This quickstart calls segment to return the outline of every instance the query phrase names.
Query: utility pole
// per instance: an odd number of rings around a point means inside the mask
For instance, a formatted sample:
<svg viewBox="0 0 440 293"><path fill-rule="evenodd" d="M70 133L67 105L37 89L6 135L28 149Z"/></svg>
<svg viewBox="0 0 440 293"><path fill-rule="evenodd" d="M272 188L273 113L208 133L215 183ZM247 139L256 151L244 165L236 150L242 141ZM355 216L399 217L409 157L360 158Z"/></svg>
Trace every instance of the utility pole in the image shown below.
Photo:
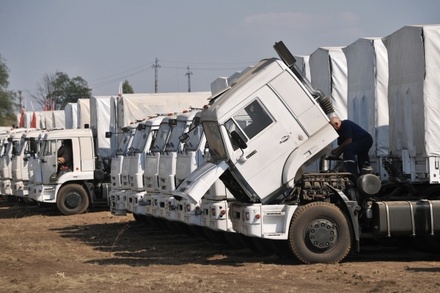
<svg viewBox="0 0 440 293"><path fill-rule="evenodd" d="M188 72L185 74L188 78L188 92L191 92L191 85L190 76L194 73L190 72L189 64L187 68Z"/></svg>
<svg viewBox="0 0 440 293"><path fill-rule="evenodd" d="M158 68L162 67L158 64L158 60L156 57L155 62L155 64L151 67L155 69L155 93L159 92L158 91Z"/></svg>
<svg viewBox="0 0 440 293"><path fill-rule="evenodd" d="M19 98L18 96L19 100L20 108L20 114L21 112L23 107L22 100L22 91L20 90L18 90Z"/></svg>

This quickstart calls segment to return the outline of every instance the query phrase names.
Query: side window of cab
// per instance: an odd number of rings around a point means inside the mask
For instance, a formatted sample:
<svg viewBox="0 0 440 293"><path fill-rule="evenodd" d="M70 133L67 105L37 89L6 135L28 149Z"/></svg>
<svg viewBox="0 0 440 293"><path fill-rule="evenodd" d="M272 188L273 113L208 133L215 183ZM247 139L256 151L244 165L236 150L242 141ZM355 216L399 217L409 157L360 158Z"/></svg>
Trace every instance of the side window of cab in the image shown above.
<svg viewBox="0 0 440 293"><path fill-rule="evenodd" d="M274 121L266 110L261 104L258 99L256 99L239 111L225 124L228 131L232 136L236 136L238 134L243 141L246 142L250 140L267 127ZM234 150L236 147L233 140ZM234 135L231 134L234 132Z"/></svg>

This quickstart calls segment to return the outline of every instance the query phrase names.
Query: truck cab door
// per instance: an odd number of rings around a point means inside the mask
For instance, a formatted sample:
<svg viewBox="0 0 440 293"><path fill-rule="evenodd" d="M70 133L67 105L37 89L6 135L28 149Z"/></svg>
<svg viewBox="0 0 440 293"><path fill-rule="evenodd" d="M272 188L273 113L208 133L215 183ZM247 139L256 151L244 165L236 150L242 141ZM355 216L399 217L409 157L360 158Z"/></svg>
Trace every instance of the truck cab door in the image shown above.
<svg viewBox="0 0 440 293"><path fill-rule="evenodd" d="M61 145L61 141L57 141L53 140L54 141L45 141L43 148L42 155L40 162L41 163L42 179L43 184L53 184L50 179L53 175L57 173L57 150Z"/></svg>
<svg viewBox="0 0 440 293"><path fill-rule="evenodd" d="M226 128L230 134L230 138L234 149L234 153L231 159L235 167L230 171L240 184L244 182L238 178L245 178L247 187L243 189L254 202L257 198L263 202L272 193L277 190L283 185L282 176L284 165L290 153L296 148L307 140L307 135L285 104L271 87L266 85L251 95L251 99L225 123Z"/></svg>

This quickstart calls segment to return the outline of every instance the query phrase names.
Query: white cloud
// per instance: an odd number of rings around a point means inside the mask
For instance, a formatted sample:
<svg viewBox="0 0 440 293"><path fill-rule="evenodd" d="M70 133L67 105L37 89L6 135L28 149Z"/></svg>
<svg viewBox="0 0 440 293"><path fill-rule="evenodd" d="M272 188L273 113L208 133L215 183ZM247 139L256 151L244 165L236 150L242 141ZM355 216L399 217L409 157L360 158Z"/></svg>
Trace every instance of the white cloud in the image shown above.
<svg viewBox="0 0 440 293"><path fill-rule="evenodd" d="M344 11L334 15L319 13L293 12L273 12L248 15L241 21L227 31L227 34L233 36L263 36L269 34L276 34L281 32L293 35L300 34L315 34L313 33L338 35L337 31L344 30L347 32L347 28L354 32L360 31L357 27L359 24L359 16L353 12Z"/></svg>

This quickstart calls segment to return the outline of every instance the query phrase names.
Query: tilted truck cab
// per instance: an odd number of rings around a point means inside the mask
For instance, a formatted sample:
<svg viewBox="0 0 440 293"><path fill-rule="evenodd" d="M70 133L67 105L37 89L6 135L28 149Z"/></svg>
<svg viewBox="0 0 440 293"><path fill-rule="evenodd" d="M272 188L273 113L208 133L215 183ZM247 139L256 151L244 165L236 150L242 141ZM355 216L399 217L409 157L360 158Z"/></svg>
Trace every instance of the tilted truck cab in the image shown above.
<svg viewBox="0 0 440 293"><path fill-rule="evenodd" d="M236 198L244 202L254 202L269 203L275 200L284 192L293 187L294 180L303 164L320 154L323 149L337 138L337 134L328 122L328 118L319 105L297 78L282 61L275 59L265 59L238 79L234 85L219 97L214 98L211 105L202 111L201 118L207 138L212 158L212 169L216 165L225 172L222 176L226 185ZM193 173L179 186L175 195L198 201L204 193L192 193L198 183L190 180L198 176ZM204 173L207 166L198 169ZM207 187L212 184L199 182Z"/></svg>

